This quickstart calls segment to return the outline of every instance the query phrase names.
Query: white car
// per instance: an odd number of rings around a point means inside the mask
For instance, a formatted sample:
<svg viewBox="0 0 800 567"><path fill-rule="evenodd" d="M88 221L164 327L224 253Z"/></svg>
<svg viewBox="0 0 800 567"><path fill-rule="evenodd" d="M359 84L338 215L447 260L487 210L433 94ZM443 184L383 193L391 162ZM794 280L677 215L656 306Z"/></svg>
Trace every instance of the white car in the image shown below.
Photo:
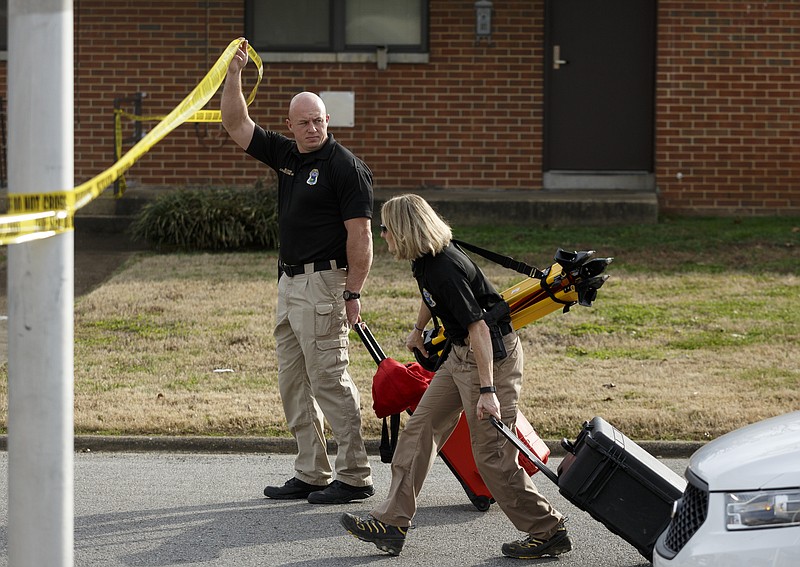
<svg viewBox="0 0 800 567"><path fill-rule="evenodd" d="M693 454L686 471L687 488L682 498L675 503L672 520L657 540L653 555L654 567L800 567L800 410L758 422L726 434L704 446Z"/></svg>

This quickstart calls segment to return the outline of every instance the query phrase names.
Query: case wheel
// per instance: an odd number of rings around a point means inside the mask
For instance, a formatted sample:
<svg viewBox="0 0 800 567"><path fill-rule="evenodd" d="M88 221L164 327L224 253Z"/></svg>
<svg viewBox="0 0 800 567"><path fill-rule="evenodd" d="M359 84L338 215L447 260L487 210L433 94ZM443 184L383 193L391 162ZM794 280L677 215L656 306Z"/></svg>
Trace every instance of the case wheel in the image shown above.
<svg viewBox="0 0 800 567"><path fill-rule="evenodd" d="M479 496L474 493L461 478L457 477L467 496L478 511L482 512L486 512L495 501L493 498L485 496Z"/></svg>
<svg viewBox="0 0 800 567"><path fill-rule="evenodd" d="M490 507L494 500L483 496L476 496L472 495L475 496L471 500L476 509L481 512L485 512L489 510Z"/></svg>

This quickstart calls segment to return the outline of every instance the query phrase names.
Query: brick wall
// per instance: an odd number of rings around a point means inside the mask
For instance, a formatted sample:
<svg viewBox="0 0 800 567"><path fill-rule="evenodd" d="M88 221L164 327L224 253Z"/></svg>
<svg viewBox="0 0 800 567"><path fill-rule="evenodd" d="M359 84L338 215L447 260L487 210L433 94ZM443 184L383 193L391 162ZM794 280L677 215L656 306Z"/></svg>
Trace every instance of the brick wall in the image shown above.
<svg viewBox="0 0 800 567"><path fill-rule="evenodd" d="M430 0L430 62L426 64L392 64L382 72L373 64L269 64L251 114L263 127L285 132L284 119L289 98L299 90L352 90L356 93L355 128L330 128L337 138L366 160L373 170L377 187L413 189L423 187L541 190L544 0L495 1L492 46L475 45L473 1ZM713 214L800 214L800 161L796 142L800 121L800 48L800 5L793 1L765 2L659 0L656 169L662 211ZM164 114L173 108L198 82L232 39L244 34L244 1L236 0L155 2L150 0L83 0L75 3L75 183L89 179L112 163L114 98L145 92L145 114ZM169 135L128 172L128 182L149 185L250 185L269 170L240 152L218 124L184 125ZM0 87L5 84L6 64L0 62ZM218 109L218 94L209 107ZM133 134L129 123L124 134Z"/></svg>
<svg viewBox="0 0 800 567"><path fill-rule="evenodd" d="M542 59L541 33L543 14L542 2L517 1L496 12L494 47L474 44L474 10L471 2L431 2L430 29L447 31L431 37L431 64L392 64L382 72L373 64L266 64L265 77L250 114L264 127L286 132L284 121L289 99L299 90L353 90L356 94L355 128L330 128L336 138L362 157L374 169L376 186L415 188L419 186L529 189L541 185L541 80L533 62ZM112 111L114 98L146 91L145 110L149 113L166 113L190 91L231 40L243 34L243 1L193 2L171 2L172 8L162 13L163 2L83 0L76 9L76 177L87 178L107 165L113 148ZM148 184L223 184L248 185L268 172L263 166L244 156L218 125L184 125L153 149L128 175L129 182ZM218 95L209 107L218 108Z"/></svg>
<svg viewBox="0 0 800 567"><path fill-rule="evenodd" d="M75 173L78 180L88 179L113 162L113 111L115 98L132 96L137 92L145 93L143 113L156 115L168 113L194 88L231 40L243 34L243 2L168 1L84 0L75 4ZM220 125L184 124L148 152L127 174L129 183L164 185L182 184L196 185L251 184L257 176L257 168L247 168L247 162L228 139ZM134 135L132 124L128 122L124 132L126 137ZM218 95L208 108L219 108Z"/></svg>
<svg viewBox="0 0 800 567"><path fill-rule="evenodd" d="M744 215L769 213L800 214L800 49L800 4L793 0L768 2L660 0L659 17L656 168L662 210L697 213L739 214Z"/></svg>

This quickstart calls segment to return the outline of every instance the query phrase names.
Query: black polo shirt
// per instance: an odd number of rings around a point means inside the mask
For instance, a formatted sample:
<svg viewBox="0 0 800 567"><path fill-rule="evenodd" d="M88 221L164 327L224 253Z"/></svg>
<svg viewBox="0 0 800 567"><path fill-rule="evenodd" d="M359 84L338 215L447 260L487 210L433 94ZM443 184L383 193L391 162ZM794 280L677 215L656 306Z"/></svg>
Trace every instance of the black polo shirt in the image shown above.
<svg viewBox="0 0 800 567"><path fill-rule="evenodd" d="M468 327L471 323L484 318L485 311L491 309L495 304L504 301L476 264L462 251L451 243L438 255L427 254L412 262L412 271L418 283L424 301L434 315L440 319L445 329L446 336L456 339L462 339L468 336Z"/></svg>
<svg viewBox="0 0 800 567"><path fill-rule="evenodd" d="M302 153L298 151L296 141L280 134L256 126L247 153L275 170L278 178L278 210L280 253L281 259L288 264L302 264L324 260L346 260L346 230L343 221L355 218L372 218L373 201L372 174L367 165L343 146L336 142L330 133L324 146L314 152Z"/></svg>

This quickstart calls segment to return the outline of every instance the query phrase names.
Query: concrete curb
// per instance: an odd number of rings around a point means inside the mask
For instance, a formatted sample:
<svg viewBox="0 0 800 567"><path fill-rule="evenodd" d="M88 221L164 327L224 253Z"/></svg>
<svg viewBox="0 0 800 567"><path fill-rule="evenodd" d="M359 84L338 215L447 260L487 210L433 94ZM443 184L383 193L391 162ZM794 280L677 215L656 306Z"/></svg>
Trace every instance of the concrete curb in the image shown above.
<svg viewBox="0 0 800 567"><path fill-rule="evenodd" d="M233 453L292 454L296 451L295 441L290 438L262 437L219 437L197 436L107 436L79 435L74 438L74 447L76 452L145 452L233 454ZM635 442L652 455L667 458L687 458L705 444L701 442L681 441L661 441L644 440ZM545 440L553 456L563 456L565 452L559 441ZM380 439L367 439L365 443L369 455L379 455ZM0 435L0 451L7 451L8 435ZM328 441L328 450L331 454L335 452L335 442Z"/></svg>

